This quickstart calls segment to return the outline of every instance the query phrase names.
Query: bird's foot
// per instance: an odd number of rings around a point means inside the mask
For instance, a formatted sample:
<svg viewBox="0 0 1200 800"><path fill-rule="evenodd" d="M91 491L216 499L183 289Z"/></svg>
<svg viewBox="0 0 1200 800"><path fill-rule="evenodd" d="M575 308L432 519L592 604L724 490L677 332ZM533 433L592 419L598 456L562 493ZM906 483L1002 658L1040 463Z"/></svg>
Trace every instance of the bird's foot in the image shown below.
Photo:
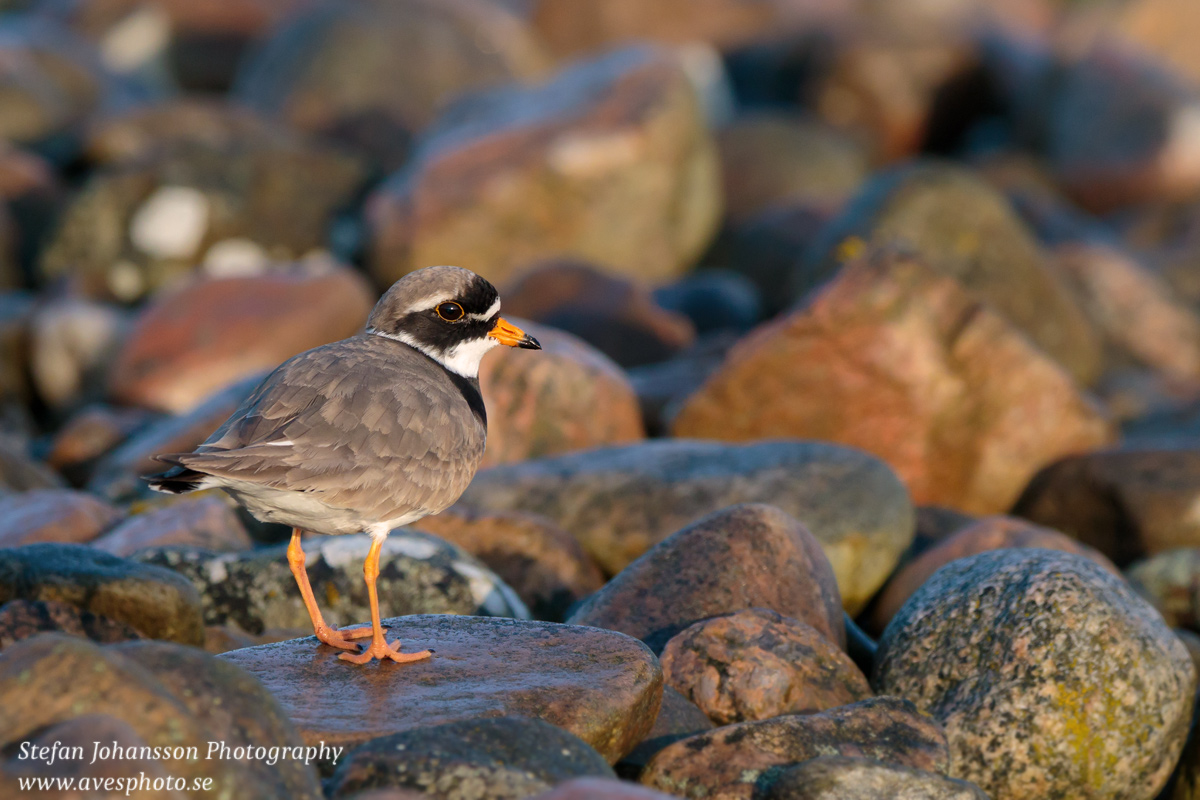
<svg viewBox="0 0 1200 800"><path fill-rule="evenodd" d="M339 659L361 665L375 659L383 660L388 659L398 663L407 663L423 660L431 657L433 651L427 650L415 653L403 653L399 651L400 643L399 639L389 644L380 637L372 641L361 654L353 655L346 653L339 654Z"/></svg>
<svg viewBox="0 0 1200 800"><path fill-rule="evenodd" d="M370 637L373 631L370 627L355 629L337 629L327 626L321 626L315 629L315 634L322 643L337 648L345 650L357 650L358 646L354 640Z"/></svg>

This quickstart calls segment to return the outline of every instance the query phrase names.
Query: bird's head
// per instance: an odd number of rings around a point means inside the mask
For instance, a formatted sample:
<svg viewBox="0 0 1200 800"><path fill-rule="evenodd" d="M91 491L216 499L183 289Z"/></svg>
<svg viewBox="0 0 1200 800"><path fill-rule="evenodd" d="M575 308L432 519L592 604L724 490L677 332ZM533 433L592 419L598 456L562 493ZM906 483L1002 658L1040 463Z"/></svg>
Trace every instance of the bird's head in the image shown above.
<svg viewBox="0 0 1200 800"><path fill-rule="evenodd" d="M367 321L367 332L403 342L419 350L452 372L468 378L477 378L480 360L486 352L497 345L534 349L542 349L536 339L500 317L500 299L497 291L489 281L466 269L450 266L435 266L413 272L394 283L377 303Z"/></svg>

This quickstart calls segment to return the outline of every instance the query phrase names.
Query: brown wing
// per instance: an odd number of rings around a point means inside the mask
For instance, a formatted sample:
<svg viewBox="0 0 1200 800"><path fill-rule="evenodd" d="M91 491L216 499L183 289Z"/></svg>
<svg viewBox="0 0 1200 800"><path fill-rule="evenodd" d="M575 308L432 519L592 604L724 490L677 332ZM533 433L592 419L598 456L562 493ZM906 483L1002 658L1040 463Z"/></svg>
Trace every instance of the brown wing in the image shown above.
<svg viewBox="0 0 1200 800"><path fill-rule="evenodd" d="M470 481L482 455L485 433L463 396L438 365L407 346L374 336L360 336L300 354L281 365L195 453L171 458L183 466L220 477L249 481L285 490L319 493L321 501L382 520L395 518L415 509L433 513L454 502Z"/></svg>

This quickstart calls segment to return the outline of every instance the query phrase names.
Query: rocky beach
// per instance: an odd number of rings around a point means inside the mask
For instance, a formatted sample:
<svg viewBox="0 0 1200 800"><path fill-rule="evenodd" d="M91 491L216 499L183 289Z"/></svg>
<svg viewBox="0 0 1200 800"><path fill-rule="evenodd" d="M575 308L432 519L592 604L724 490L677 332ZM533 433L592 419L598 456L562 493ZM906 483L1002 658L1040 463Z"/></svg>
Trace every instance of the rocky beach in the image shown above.
<svg viewBox="0 0 1200 800"><path fill-rule="evenodd" d="M1179 0L0 0L0 797L267 800L1200 800L1200 51L1200 4ZM503 314L541 342L541 351L501 347L485 356L478 375L489 429L481 469L453 507L391 532L380 548L377 588L384 626L427 661L350 664L317 640L288 563L288 526L259 521L218 488L178 496L154 493L141 477L203 442L283 360L358 333L384 290L416 269L446 263L473 270L500 290ZM313 594L332 627L369 624L368 533L302 539Z"/></svg>

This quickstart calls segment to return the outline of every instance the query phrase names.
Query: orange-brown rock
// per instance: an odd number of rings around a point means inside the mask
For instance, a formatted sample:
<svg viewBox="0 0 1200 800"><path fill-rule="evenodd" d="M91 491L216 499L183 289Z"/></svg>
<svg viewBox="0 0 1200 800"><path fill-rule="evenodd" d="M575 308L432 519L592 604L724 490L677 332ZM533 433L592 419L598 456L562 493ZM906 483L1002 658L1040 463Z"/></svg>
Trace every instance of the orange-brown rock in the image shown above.
<svg viewBox="0 0 1200 800"><path fill-rule="evenodd" d="M1193 386L1200 382L1200 316L1184 302L1176 297L1166 281L1125 253L1108 246L1075 243L1062 246L1054 254L1057 269L1067 280L1096 329L1100 331L1110 352L1110 360L1147 366L1159 372L1168 379Z"/></svg>
<svg viewBox="0 0 1200 800"><path fill-rule="evenodd" d="M854 139L809 118L778 113L760 113L739 119L720 131L717 140L721 160L726 212L734 221L743 221L773 206L802 204L833 208L839 207L855 193L867 175L867 155Z"/></svg>
<svg viewBox="0 0 1200 800"><path fill-rule="evenodd" d="M299 800L319 800L322 796L315 769L302 758L281 758L269 765L268 759L206 758L210 741L223 742L232 750L240 746L301 746L301 741L276 700L247 673L198 649L161 642L136 641L102 647L82 639L56 634L42 634L6 648L0 663L0 745L7 750L51 727L88 717L97 722L100 714L123 722L123 746L141 741L150 746L171 748L155 763L190 786L193 779L211 779L212 790L232 800L254 800L267 797L287 797ZM114 727L90 722L76 732L83 741L109 745ZM197 755L189 755L188 747L197 747Z"/></svg>
<svg viewBox="0 0 1200 800"><path fill-rule="evenodd" d="M944 162L920 161L877 173L824 229L804 257L803 268L790 272L791 298L797 301L837 273L843 264L873 247L897 249L922 259L935 272L955 279L974 296L1002 315L1085 386L1096 380L1103 366L1101 341L1061 278L1052 270L1046 253L1003 195L971 170Z"/></svg>
<svg viewBox="0 0 1200 800"><path fill-rule="evenodd" d="M847 654L810 625L759 607L696 622L667 642L660 657L666 682L696 704L716 723L720 725L792 714L812 714L872 697L868 682Z"/></svg>
<svg viewBox="0 0 1200 800"><path fill-rule="evenodd" d="M584 601L571 616L568 622L620 631L644 640L655 652L660 652L669 640L699 620L760 606L804 621L840 648L845 641L841 600L833 571L819 543L806 527L775 507L762 504L743 504L717 511L664 539L614 577L604 588Z"/></svg>
<svg viewBox="0 0 1200 800"><path fill-rule="evenodd" d="M250 549L254 545L228 499L209 494L186 496L174 502L132 516L92 542L93 547L118 556L128 556L143 548L170 545L184 545L198 547L213 551L232 551Z"/></svg>
<svg viewBox="0 0 1200 800"><path fill-rule="evenodd" d="M1193 449L1158 449L1152 447L1101 451L1063 458L1039 471L1022 494L1012 513L1063 532L1094 548L1123 568L1133 560L1178 548L1200 546L1200 521L1193 512L1200 497L1200 451Z"/></svg>
<svg viewBox="0 0 1200 800"><path fill-rule="evenodd" d="M604 582L600 571L576 539L546 518L526 512L478 512L456 505L436 516L422 518L417 527L455 544L484 563L514 589L537 619L561 621L572 604L600 588Z"/></svg>
<svg viewBox="0 0 1200 800"><path fill-rule="evenodd" d="M917 591L938 569L952 561L982 552L1012 548L1041 548L1077 554L1089 559L1115 575L1120 575L1120 571L1100 552L1057 531L1013 517L995 516L981 519L966 526L921 554L917 558L900 568L890 579L874 602L865 624L869 631L876 635L880 634L905 601Z"/></svg>
<svg viewBox="0 0 1200 800"><path fill-rule="evenodd" d="M528 319L576 334L624 367L663 361L695 342L695 326L685 315L661 307L648 288L632 280L609 274L596 265L574 259L558 259L541 263L501 290L504 314Z"/></svg>
<svg viewBox="0 0 1200 800"><path fill-rule="evenodd" d="M866 756L886 763L944 773L949 763L946 735L941 726L919 712L913 704L895 697L877 697L812 715L789 715L726 726L678 742L661 751L647 766L639 780L654 789L689 798L716 800L750 800L755 794L759 779L764 772L825 755Z"/></svg>
<svg viewBox="0 0 1200 800"><path fill-rule="evenodd" d="M401 166L413 137L426 129L446 103L463 92L545 77L553 61L526 22L497 3L475 0L371 0L346 4L318 4L279 27L241 73L235 91L236 100L276 116L296 129L327 135L369 155L390 170ZM461 263L449 258L428 263ZM280 69L280 64L296 65L291 69Z"/></svg>
<svg viewBox="0 0 1200 800"><path fill-rule="evenodd" d="M205 279L155 300L143 311L117 357L109 383L110 394L119 402L175 413L187 412L216 390L252 374L271 368L299 352L356 334L370 310L374 297L365 280L349 267L338 267L312 276L301 271L237 278Z"/></svg>
<svg viewBox="0 0 1200 800"><path fill-rule="evenodd" d="M510 87L470 96L451 108L423 142L412 162L372 194L365 209L370 231L370 269L381 285L430 263L463 264L500 284L541 260L561 256L579 257L641 280L660 281L679 275L696 260L715 232L720 215L719 172L713 141L702 119L695 92L674 54L654 49L640 48L619 51L566 69L550 82L532 88Z"/></svg>
<svg viewBox="0 0 1200 800"><path fill-rule="evenodd" d="M22 493L0 497L0 547L10 547L41 542L88 543L118 521L122 515L119 509L99 498L88 493L66 489L36 489Z"/></svg>
<svg viewBox="0 0 1200 800"><path fill-rule="evenodd" d="M482 464L489 466L607 445L630 443L645 437L637 396L621 368L598 351L568 333L517 320L517 324L537 337L543 349L537 353L513 348L497 348L484 359L478 376L488 415L488 438Z"/></svg>
<svg viewBox="0 0 1200 800"><path fill-rule="evenodd" d="M1114 6L1100 5L1097 10L1107 17L1100 28L1104 34L1117 36L1138 46L1151 53L1194 85L1200 85L1200 60L1194 47L1195 37L1200 35L1200 8L1186 0L1136 0Z"/></svg>
<svg viewBox="0 0 1200 800"><path fill-rule="evenodd" d="M682 408L672 429L677 436L736 440L781 437L826 439L861 448L884 459L904 480L917 504L944 504L977 513L1005 512L1037 469L1064 455L1097 448L1110 441L1114 432L1100 410L1061 369L1000 316L968 294L956 280L937 274L918 258L875 250L848 264L806 306L755 330L731 351L722 367Z"/></svg>
<svg viewBox="0 0 1200 800"><path fill-rule="evenodd" d="M62 602L50 600L46 601L15 599L0 606L0 650L38 633L53 631L89 639L104 644L143 638L139 632L128 624Z"/></svg>
<svg viewBox="0 0 1200 800"><path fill-rule="evenodd" d="M437 651L431 659L410 664L375 664L372 669L348 669L335 650L310 637L234 651L220 656L255 675L281 702L307 742L352 746L389 734L477 717L521 716L544 720L580 737L613 763L631 749L652 727L661 699L662 673L657 661L645 646L628 636L592 628L508 619L444 615L419 615L386 619L383 625L410 650L429 647Z"/></svg>

